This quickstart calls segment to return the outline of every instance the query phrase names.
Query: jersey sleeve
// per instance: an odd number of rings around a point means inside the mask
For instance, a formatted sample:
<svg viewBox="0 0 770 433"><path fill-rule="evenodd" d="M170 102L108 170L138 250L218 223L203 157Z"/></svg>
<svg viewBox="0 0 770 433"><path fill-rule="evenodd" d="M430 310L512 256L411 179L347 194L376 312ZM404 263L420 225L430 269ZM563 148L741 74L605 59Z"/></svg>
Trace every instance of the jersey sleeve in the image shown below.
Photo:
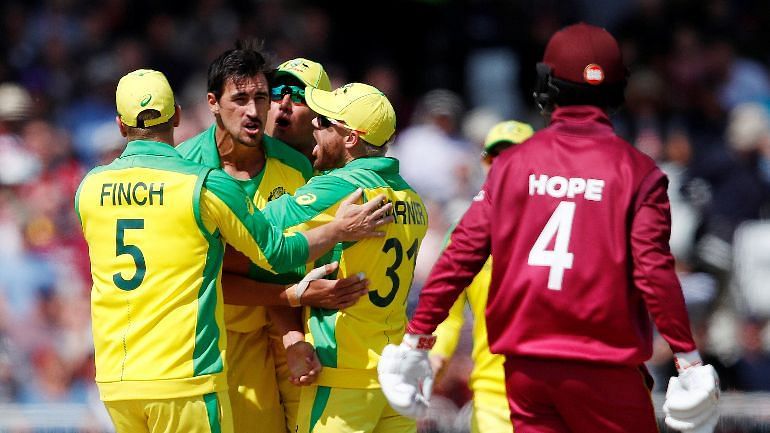
<svg viewBox="0 0 770 433"><path fill-rule="evenodd" d="M340 202L355 191L356 187L347 181L331 176L315 177L307 184L299 188L293 196L286 194L268 203L263 210L265 217L269 222L277 227L290 232L308 230L333 220Z"/></svg>
<svg viewBox="0 0 770 433"><path fill-rule="evenodd" d="M669 248L669 242L671 222L669 199L666 192L668 184L666 177L660 170L655 169L642 182L631 227L630 239L633 264L633 277L635 285L642 292L642 296L657 328L669 344L674 352L687 352L695 350L682 291L674 266L674 259Z"/></svg>
<svg viewBox="0 0 770 433"><path fill-rule="evenodd" d="M430 334L447 316L449 310L464 288L468 286L487 260L490 252L490 232L491 196L496 178L492 170L483 188L477 195L451 235L449 244L435 264L420 294L419 303L407 328L409 333L418 334Z"/></svg>
<svg viewBox="0 0 770 433"><path fill-rule="evenodd" d="M276 273L289 271L305 263L308 258L308 243L304 236L294 233L283 234L280 228L271 225L256 208L238 183L222 172L216 170L210 172L204 182L200 198L200 207L201 219L205 228L212 234L219 234L228 243L243 253L259 266Z"/></svg>
<svg viewBox="0 0 770 433"><path fill-rule="evenodd" d="M439 355L445 358L450 358L454 353L459 342L461 332L464 322L464 314L466 302L466 297L463 293L455 302L450 309L448 317L436 328L435 334L437 337L435 344L431 351L431 354Z"/></svg>

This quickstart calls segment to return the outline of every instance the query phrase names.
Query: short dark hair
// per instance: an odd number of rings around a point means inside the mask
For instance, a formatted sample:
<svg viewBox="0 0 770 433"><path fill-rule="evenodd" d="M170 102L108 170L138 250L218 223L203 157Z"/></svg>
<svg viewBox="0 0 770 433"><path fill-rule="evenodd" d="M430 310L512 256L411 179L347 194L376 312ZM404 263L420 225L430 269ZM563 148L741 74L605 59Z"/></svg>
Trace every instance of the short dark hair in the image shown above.
<svg viewBox="0 0 770 433"><path fill-rule="evenodd" d="M231 78L236 81L249 78L260 73L265 75L269 84L275 69L270 64L266 55L262 53L262 43L256 40L238 40L235 45L235 48L226 51L221 54L209 65L208 72L208 76L207 91L214 94L217 100L221 97L226 81Z"/></svg>

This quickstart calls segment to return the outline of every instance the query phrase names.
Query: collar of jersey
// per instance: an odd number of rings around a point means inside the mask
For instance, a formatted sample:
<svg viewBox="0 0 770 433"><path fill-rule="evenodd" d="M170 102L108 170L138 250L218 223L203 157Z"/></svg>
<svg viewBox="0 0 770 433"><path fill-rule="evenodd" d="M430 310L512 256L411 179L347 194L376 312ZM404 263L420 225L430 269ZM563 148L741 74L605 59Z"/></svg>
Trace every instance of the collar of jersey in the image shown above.
<svg viewBox="0 0 770 433"><path fill-rule="evenodd" d="M181 156L170 144L147 140L135 140L129 142L121 155L121 158L126 157L140 155L146 155L170 157L174 157L181 158Z"/></svg>
<svg viewBox="0 0 770 433"><path fill-rule="evenodd" d="M361 158L358 158L350 162L339 170L349 170L362 168L379 172L387 172L398 173L399 169L399 161L396 159L388 157L365 157Z"/></svg>
<svg viewBox="0 0 770 433"><path fill-rule="evenodd" d="M572 135L593 135L598 133L602 133L612 134L614 130L607 113L599 107L586 105L569 106L559 107L551 114L551 127L561 133Z"/></svg>

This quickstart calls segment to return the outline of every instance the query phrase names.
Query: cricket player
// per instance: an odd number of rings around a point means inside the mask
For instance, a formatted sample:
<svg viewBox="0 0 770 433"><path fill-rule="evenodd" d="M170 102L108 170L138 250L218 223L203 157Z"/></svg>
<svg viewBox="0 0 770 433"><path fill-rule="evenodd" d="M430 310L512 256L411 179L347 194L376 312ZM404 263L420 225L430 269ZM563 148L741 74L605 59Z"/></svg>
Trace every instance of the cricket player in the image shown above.
<svg viewBox="0 0 770 433"><path fill-rule="evenodd" d="M254 207L239 184L223 172L184 160L173 147L173 128L179 125L180 111L166 77L158 71L142 69L126 75L119 81L116 92L117 122L121 134L129 140L124 153L110 164L94 168L81 182L75 197L75 206L89 250L93 283L91 301L97 387L118 432L233 432L226 377L227 362L220 274L226 241L265 269L280 273L320 255L340 241L380 235L374 229L391 218L384 218L385 208L373 211L377 205L352 206L355 196L347 200L338 220L319 229L288 237L268 223Z"/></svg>
<svg viewBox="0 0 770 433"><path fill-rule="evenodd" d="M236 48L224 52L210 64L208 72L208 103L215 120L209 129L181 144L177 149L184 157L211 167L221 168L240 182L251 198L257 209L261 209L269 202L287 193L291 194L312 176L312 167L304 156L284 143L266 134L267 116L273 97L269 80L274 72L254 43L239 42ZM225 319L228 335L228 353L231 362L228 377L236 430L240 432L258 431L282 433L286 430L286 418L280 397L275 364L268 336L268 316L267 305L287 305L288 299L284 288L247 292L258 293L261 298L251 303L234 301L229 298L230 294L253 283L236 274L243 269L234 269L232 265L241 258L230 251L225 258L223 283L225 292ZM298 275L276 275L252 263L246 272L250 279L263 282L287 284L296 282ZM307 73L318 74L318 64ZM280 94L291 89L282 87Z"/></svg>
<svg viewBox="0 0 770 433"><path fill-rule="evenodd" d="M305 58L294 58L281 63L276 70L271 81L271 104L268 112L266 131L268 135L280 140L304 155L312 165L314 158L312 153L316 143L313 133L315 129L312 123L317 114L307 105L305 98L305 87L311 87L326 91L332 90L329 77L321 64ZM268 330L276 371L281 403L286 419L287 432L293 432L296 423L301 389L290 382L290 373L287 365L283 337L275 326L269 325ZM303 305L322 307L310 299L309 293L305 292ZM273 307L267 311L271 319L276 315L281 314L280 307ZM328 308L338 308L342 305L338 305ZM293 194L294 190L288 191Z"/></svg>
<svg viewBox="0 0 770 433"><path fill-rule="evenodd" d="M484 313L487 302L492 266L492 262L489 258L471 283L463 292L452 307L446 320L435 330L436 342L430 353L430 362L437 377L446 363L452 356L457 346L464 321L465 304L469 304L473 315L473 342L472 357L474 365L470 375L469 385L473 394L473 411L471 417L471 432L476 433L509 433L513 430L505 391L504 356L490 353L487 338L487 327ZM503 150L515 144L521 143L534 134L533 128L528 124L512 120L497 123L489 132L485 140L482 155L483 169L487 172L495 157Z"/></svg>
<svg viewBox="0 0 770 433"><path fill-rule="evenodd" d="M416 417L425 407L426 396L418 387L430 373L426 351L436 326L446 317L449 307L492 254L493 267L486 313L490 351L505 355L506 390L514 429L519 433L549 432L558 433L658 433L650 392L651 380L643 364L652 354L652 321L671 347L680 373L670 382L664 407L668 426L689 433L711 432L717 422L718 380L712 366L703 364L693 340L683 296L668 243L671 225L666 177L653 160L616 135L607 112L622 105L627 72L616 39L602 28L582 23L563 28L550 38L541 63L537 64L538 84L534 94L537 105L550 116L550 124L523 143L503 151L494 162L483 187L452 234L450 243L431 271L402 345L387 347L380 362L380 381L393 406Z"/></svg>
<svg viewBox="0 0 770 433"><path fill-rule="evenodd" d="M398 414L388 405L378 383L376 368L381 350L387 343L400 343L406 322L405 306L421 241L426 232L428 217L424 203L399 174L398 161L384 156L395 129L395 113L389 101L379 90L366 84L352 83L330 92L310 87L304 88L307 105L318 114L315 121L314 167L319 170L330 170L297 190L294 196L286 195L268 204L264 213L275 223L291 231L308 229L328 221L346 195L357 188L363 188L367 197L384 193L392 204L395 221L388 228L384 239L340 244L320 262L339 261L338 278L364 271L370 281L370 292L352 306L341 310L306 308L307 340L314 344L323 368L315 384L302 388L296 432L415 432L415 422Z"/></svg>

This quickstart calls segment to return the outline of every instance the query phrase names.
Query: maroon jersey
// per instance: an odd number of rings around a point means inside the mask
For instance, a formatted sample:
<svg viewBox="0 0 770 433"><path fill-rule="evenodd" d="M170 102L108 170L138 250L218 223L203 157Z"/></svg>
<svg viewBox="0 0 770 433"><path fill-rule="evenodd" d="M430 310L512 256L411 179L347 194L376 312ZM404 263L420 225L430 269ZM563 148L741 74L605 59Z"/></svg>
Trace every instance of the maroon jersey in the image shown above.
<svg viewBox="0 0 770 433"><path fill-rule="evenodd" d="M669 248L670 216L666 177L651 159L614 134L610 121L602 110L589 106L560 107L553 113L551 125L524 142L503 152L495 160L486 183L451 236L451 243L436 263L420 297L420 301L408 329L413 334L431 333L444 319L456 296L469 284L491 252L493 259L492 279L486 313L491 351L507 355L580 360L618 364L637 365L649 359L652 350L650 316L675 353L695 350L683 297Z"/></svg>

